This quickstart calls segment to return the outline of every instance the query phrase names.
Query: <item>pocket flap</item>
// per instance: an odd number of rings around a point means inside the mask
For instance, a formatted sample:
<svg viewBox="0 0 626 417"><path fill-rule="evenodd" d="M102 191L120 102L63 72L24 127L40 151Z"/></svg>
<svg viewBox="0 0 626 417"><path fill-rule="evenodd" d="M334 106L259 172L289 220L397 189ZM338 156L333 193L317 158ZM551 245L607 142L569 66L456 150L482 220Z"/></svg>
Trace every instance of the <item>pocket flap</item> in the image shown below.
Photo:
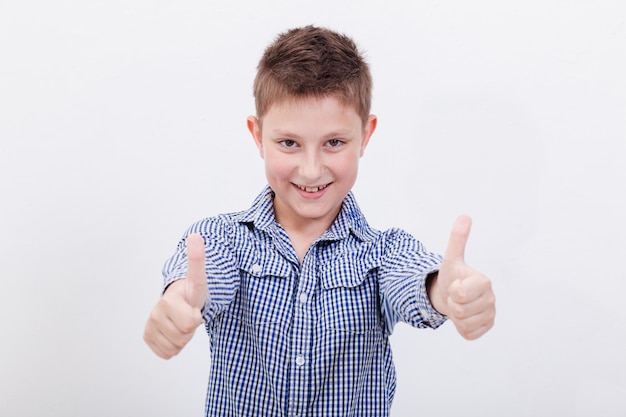
<svg viewBox="0 0 626 417"><path fill-rule="evenodd" d="M363 281L369 271L379 266L372 258L354 259L355 254L346 254L328 263L322 268L321 277L321 281L323 289L341 288L351 288L359 286Z"/></svg>
<svg viewBox="0 0 626 417"><path fill-rule="evenodd" d="M278 255L273 256L259 257L250 257L242 261L239 267L250 275L256 278L271 277L287 278L290 274L291 266L285 259Z"/></svg>

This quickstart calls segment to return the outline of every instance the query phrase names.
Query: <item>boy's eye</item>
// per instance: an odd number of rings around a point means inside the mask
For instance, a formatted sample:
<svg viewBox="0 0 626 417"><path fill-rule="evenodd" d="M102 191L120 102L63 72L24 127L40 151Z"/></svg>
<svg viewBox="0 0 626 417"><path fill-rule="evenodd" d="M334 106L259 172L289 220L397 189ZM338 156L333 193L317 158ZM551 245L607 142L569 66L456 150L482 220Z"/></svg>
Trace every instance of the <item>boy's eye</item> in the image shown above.
<svg viewBox="0 0 626 417"><path fill-rule="evenodd" d="M288 148L292 148L296 146L296 142L293 140L288 139L284 139L279 142L282 146Z"/></svg>
<svg viewBox="0 0 626 417"><path fill-rule="evenodd" d="M337 147L344 143L343 142L343 141L339 139L331 139L327 142L330 147Z"/></svg>

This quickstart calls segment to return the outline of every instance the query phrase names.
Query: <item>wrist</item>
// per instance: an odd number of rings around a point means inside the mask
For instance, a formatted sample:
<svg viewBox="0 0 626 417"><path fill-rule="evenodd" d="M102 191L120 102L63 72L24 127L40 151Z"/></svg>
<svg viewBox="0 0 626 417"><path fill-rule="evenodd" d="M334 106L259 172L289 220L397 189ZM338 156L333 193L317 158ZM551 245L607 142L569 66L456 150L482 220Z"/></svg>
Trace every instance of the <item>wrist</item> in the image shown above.
<svg viewBox="0 0 626 417"><path fill-rule="evenodd" d="M430 302L433 308L439 313L447 317L447 311L446 304L443 299L438 277L439 277L438 271L434 272L429 274L426 278L426 282L425 282L427 294Z"/></svg>

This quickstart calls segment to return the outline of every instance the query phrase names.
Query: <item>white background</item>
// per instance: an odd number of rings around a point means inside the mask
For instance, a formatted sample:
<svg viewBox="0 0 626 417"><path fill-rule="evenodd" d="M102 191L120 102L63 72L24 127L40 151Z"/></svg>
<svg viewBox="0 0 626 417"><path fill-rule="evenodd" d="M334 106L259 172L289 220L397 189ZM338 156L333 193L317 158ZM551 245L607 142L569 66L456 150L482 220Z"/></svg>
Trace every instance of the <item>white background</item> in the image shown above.
<svg viewBox="0 0 626 417"><path fill-rule="evenodd" d="M251 86L257 62L265 46L286 28L314 23L352 35L368 56L375 82L373 109L380 125L363 159L355 193L372 226L405 228L435 251L443 252L455 215L466 212L475 220L465 260L491 277L498 297L496 327L475 343L463 340L449 323L433 333L399 324L392 338L399 379L393 416L626 416L626 264L626 4L622 0L574 1L293 1L41 1L0 1L0 416L201 416L209 367L208 339L202 328L180 356L166 362L156 357L142 341L143 325L161 290L161 267L187 226L205 216L247 208L265 183L262 165L245 127L245 117L253 112Z"/></svg>

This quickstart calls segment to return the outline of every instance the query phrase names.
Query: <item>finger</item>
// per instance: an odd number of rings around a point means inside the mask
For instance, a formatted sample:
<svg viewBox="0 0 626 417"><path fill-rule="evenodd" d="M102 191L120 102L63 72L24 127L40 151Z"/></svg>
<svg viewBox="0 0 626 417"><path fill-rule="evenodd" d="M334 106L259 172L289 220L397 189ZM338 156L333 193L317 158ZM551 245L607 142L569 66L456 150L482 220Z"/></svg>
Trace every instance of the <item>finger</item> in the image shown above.
<svg viewBox="0 0 626 417"><path fill-rule="evenodd" d="M468 239L472 223L471 217L464 215L460 215L456 220L452 228L447 248L443 259L450 261L459 261L464 262L465 247Z"/></svg>
<svg viewBox="0 0 626 417"><path fill-rule="evenodd" d="M448 290L448 296L455 302L461 304L468 304L473 302L479 298L489 290L490 282L481 275L476 276L476 274L467 274L464 278L453 281Z"/></svg>
<svg viewBox="0 0 626 417"><path fill-rule="evenodd" d="M186 345L192 338L195 333L195 328L189 332L183 333L179 331L173 326L167 328L162 328L158 335L157 341L158 339L161 346L171 353L176 353L184 348Z"/></svg>
<svg viewBox="0 0 626 417"><path fill-rule="evenodd" d="M149 348L158 356L164 359L169 359L173 356L168 354L167 354L158 341L153 338L151 339L144 339Z"/></svg>
<svg viewBox="0 0 626 417"><path fill-rule="evenodd" d="M175 346L160 332L156 331L152 334L150 339L146 341L148 345L156 355L164 359L169 359L174 356L177 352Z"/></svg>
<svg viewBox="0 0 626 417"><path fill-rule="evenodd" d="M170 340L175 342L179 336L191 333L202 323L202 315L199 309L181 302L176 308L170 309L167 313L167 320L162 321L162 330Z"/></svg>
<svg viewBox="0 0 626 417"><path fill-rule="evenodd" d="M482 324L470 327L466 327L462 324L456 325L457 330L461 336L467 340L473 340L477 339L483 335L491 329L494 325L494 321L487 321Z"/></svg>
<svg viewBox="0 0 626 417"><path fill-rule="evenodd" d="M185 340L179 340L175 342L170 340L167 335L161 332L157 332L153 337L149 344L150 348L159 356L165 359L169 359L181 352L183 348L193 335L194 334L189 335Z"/></svg>
<svg viewBox="0 0 626 417"><path fill-rule="evenodd" d="M202 322L202 315L199 308L191 305L187 300L188 285L190 280L184 279L174 281L169 285L166 291L153 310L151 314L150 319L166 332L170 332L187 333L193 331Z"/></svg>
<svg viewBox="0 0 626 417"><path fill-rule="evenodd" d="M200 310L188 304L184 297L183 290L184 280L171 284L168 290L153 309L146 324L144 335L144 339L156 354L164 358L168 358L178 353L188 342L192 337L196 329L202 323L202 316Z"/></svg>
<svg viewBox="0 0 626 417"><path fill-rule="evenodd" d="M186 277L186 301L191 305L197 308L201 309L204 305L206 301L207 291L206 273L205 266L205 251L204 242L202 238L199 234L195 233L187 236L187 251L188 269Z"/></svg>
<svg viewBox="0 0 626 417"><path fill-rule="evenodd" d="M448 314L451 318L459 320L464 320L479 316L495 316L495 305L489 297L485 293L471 303L466 303L464 304L454 301L452 297L448 297Z"/></svg>
<svg viewBox="0 0 626 417"><path fill-rule="evenodd" d="M467 317L485 312L495 315L495 310L496 298L491 286L491 282L485 276L469 277L468 282L457 280L451 286L448 295L448 308L458 317Z"/></svg>
<svg viewBox="0 0 626 417"><path fill-rule="evenodd" d="M483 295L477 300L469 304L461 304L454 302L450 297L448 300L448 310L449 318L458 325L459 323L463 323L466 327L475 328L483 325L488 322L493 321L495 317L495 306L487 296Z"/></svg>
<svg viewBox="0 0 626 417"><path fill-rule="evenodd" d="M146 324L144 331L144 340L154 353L160 357L166 359L170 358L179 352L181 348L175 346L166 334L171 328L175 328L174 324L167 318L167 316L158 311L153 311L150 316Z"/></svg>

